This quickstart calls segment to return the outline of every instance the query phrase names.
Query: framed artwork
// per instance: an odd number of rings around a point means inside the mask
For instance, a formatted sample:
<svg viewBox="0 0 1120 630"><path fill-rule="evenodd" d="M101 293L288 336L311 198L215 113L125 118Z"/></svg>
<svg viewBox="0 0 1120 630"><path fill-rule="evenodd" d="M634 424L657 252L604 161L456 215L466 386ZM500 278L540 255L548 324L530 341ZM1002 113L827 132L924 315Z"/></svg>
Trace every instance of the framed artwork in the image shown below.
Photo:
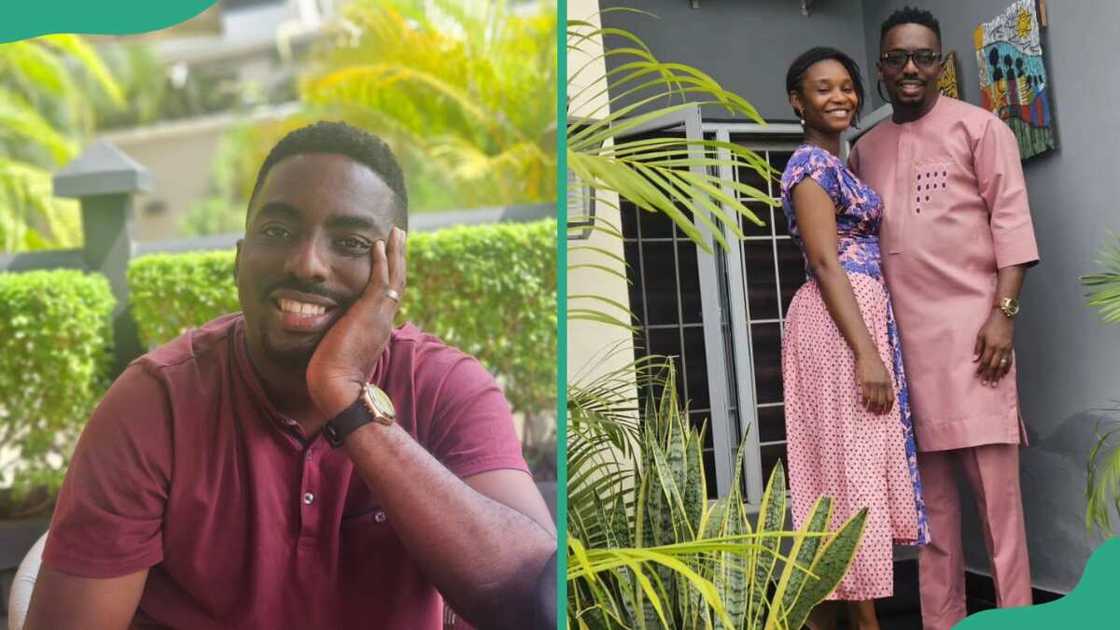
<svg viewBox="0 0 1120 630"><path fill-rule="evenodd" d="M960 94L958 80L958 66L957 57L955 51L949 51L945 57L943 64L943 71L938 82L938 90L943 95L958 99L960 98Z"/></svg>
<svg viewBox="0 0 1120 630"><path fill-rule="evenodd" d="M1023 160L1056 148L1050 89L1044 65L1039 21L1034 0L1018 0L990 22L980 24L973 33L978 63L982 106L994 113L1007 123L1018 139L1021 156Z"/></svg>

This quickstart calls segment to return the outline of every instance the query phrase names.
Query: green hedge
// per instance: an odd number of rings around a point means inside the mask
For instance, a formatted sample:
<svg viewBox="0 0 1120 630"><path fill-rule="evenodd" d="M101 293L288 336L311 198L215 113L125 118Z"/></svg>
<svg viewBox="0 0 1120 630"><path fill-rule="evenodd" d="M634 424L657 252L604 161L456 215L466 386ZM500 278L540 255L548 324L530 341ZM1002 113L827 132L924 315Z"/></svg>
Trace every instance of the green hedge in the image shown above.
<svg viewBox="0 0 1120 630"><path fill-rule="evenodd" d="M19 273L0 273L0 444L9 450L5 459L18 453L18 459L5 463L5 480L11 479L15 499L31 488L46 485L52 492L60 483L72 448L91 411L108 385L107 376L112 357L110 318L115 302L105 277L66 270Z"/></svg>
<svg viewBox="0 0 1120 630"><path fill-rule="evenodd" d="M0 443L5 449L0 487L10 484L8 496L0 492L0 514L20 509L12 504L37 499L26 491L45 488L47 499L59 487L76 438L108 385L112 362L110 316L115 303L104 277L66 270L0 274ZM513 407L529 418L552 412L554 402L556 326L555 223L509 224L456 228L409 236L409 283L401 316L480 359L503 383ZM233 278L233 252L150 255L133 261L128 272L132 310L144 345L155 346L213 318L239 309Z"/></svg>
<svg viewBox="0 0 1120 630"><path fill-rule="evenodd" d="M136 322L142 344L150 348L171 340L189 328L198 326L222 314L240 310L233 274L234 253L229 251L148 255L133 260L128 270L131 313Z"/></svg>
<svg viewBox="0 0 1120 630"><path fill-rule="evenodd" d="M435 232L410 234L408 248L408 285L401 316L478 358L498 377L515 409L530 414L553 409L555 392L556 320L555 221L525 224L504 224L451 228ZM145 345L154 347L223 313L239 310L233 279L233 252L150 255L136 259L128 270L132 311Z"/></svg>

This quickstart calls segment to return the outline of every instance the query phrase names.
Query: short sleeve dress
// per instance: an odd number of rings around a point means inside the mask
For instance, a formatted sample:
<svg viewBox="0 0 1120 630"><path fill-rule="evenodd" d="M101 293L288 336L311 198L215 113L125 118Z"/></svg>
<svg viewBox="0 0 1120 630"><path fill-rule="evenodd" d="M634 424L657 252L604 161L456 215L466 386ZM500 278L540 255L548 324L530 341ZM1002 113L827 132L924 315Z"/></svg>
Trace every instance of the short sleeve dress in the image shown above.
<svg viewBox="0 0 1120 630"><path fill-rule="evenodd" d="M863 508L870 508L863 539L848 573L829 598L844 600L864 600L892 596L893 587L892 544L923 544L930 539L921 490L905 373L889 296L881 272L878 232L883 208L881 199L830 153L821 147L805 144L792 154L781 180L782 201L791 235L804 252L792 199L795 186L810 178L828 194L836 209L839 260L851 284L864 321L886 366L893 371L896 391L894 407L885 415L871 414L860 403L854 355L828 311L818 285L811 275L795 294L786 316L782 355L790 486L795 524L801 526L819 497L828 496L834 500L833 527L838 526Z"/></svg>

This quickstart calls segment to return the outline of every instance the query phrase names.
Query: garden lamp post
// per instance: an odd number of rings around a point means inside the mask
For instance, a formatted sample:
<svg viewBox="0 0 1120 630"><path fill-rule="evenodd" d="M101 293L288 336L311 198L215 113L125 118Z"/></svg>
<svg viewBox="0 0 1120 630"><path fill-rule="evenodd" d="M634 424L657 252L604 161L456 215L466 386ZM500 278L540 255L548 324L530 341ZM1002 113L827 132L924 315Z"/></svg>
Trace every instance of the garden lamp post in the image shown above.
<svg viewBox="0 0 1120 630"><path fill-rule="evenodd" d="M132 231L133 209L133 194L151 190L151 177L148 170L110 143L96 140L82 154L53 176L54 196L79 199L81 207L83 242L82 251L86 269L106 275L116 302L112 315L112 325L116 364L113 376L119 374L130 361L143 353L135 324L129 312L129 292L126 274L134 248Z"/></svg>

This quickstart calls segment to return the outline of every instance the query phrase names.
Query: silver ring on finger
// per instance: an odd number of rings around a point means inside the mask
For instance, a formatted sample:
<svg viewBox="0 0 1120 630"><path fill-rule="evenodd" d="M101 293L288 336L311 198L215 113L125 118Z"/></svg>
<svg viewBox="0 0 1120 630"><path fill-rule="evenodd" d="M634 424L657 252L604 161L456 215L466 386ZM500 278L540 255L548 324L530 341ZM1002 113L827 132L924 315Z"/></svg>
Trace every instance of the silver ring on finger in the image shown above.
<svg viewBox="0 0 1120 630"><path fill-rule="evenodd" d="M398 303L401 301L401 296L399 292L391 288L385 290L385 295L386 297Z"/></svg>
<svg viewBox="0 0 1120 630"><path fill-rule="evenodd" d="M1002 366L1007 366L1009 362L1009 358L1005 357L1000 360L999 364L1002 368Z"/></svg>

